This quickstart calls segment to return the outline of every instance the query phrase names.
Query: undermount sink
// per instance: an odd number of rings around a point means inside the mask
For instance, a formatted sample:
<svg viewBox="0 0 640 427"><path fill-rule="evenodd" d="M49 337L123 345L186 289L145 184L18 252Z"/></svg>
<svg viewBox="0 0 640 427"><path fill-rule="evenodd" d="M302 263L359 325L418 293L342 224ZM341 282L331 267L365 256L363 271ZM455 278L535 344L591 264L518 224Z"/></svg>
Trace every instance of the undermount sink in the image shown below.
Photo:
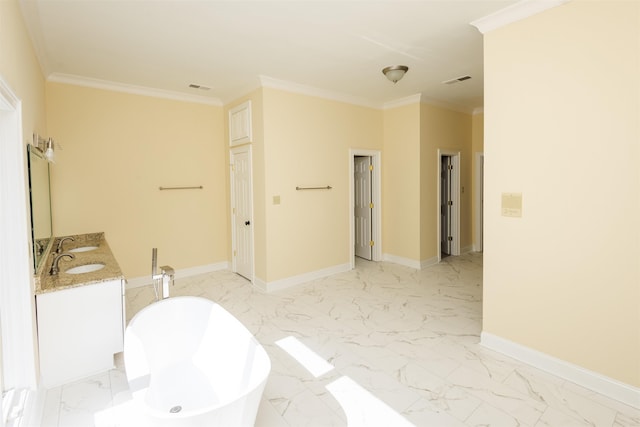
<svg viewBox="0 0 640 427"><path fill-rule="evenodd" d="M85 252L94 250L98 248L98 246L82 246L84 247L79 247L72 249L71 249L67 252Z"/></svg>
<svg viewBox="0 0 640 427"><path fill-rule="evenodd" d="M105 267L105 264L101 263L95 263L91 264L87 264L74 267L65 270L65 273L70 274L80 274L92 272L99 270Z"/></svg>

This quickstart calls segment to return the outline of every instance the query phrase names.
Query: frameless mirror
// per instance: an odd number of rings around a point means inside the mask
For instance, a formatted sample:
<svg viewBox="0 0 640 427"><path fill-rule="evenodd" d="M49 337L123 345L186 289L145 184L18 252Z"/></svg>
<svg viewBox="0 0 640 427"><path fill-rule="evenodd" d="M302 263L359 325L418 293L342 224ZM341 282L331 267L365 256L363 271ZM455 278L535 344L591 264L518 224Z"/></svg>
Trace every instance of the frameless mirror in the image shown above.
<svg viewBox="0 0 640 427"><path fill-rule="evenodd" d="M51 208L49 162L44 157L43 153L38 149L29 144L27 147L28 151L28 160L29 182L30 203L33 246L34 274L36 273L41 262L45 251L52 239L52 221Z"/></svg>

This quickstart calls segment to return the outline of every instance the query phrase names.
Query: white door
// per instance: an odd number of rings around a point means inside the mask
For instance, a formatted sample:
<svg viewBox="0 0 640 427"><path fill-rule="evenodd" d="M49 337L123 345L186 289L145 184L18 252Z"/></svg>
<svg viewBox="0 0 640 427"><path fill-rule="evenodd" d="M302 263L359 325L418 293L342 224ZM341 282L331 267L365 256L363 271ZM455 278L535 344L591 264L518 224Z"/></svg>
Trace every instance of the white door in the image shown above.
<svg viewBox="0 0 640 427"><path fill-rule="evenodd" d="M451 178L453 167L451 156L441 156L441 163L441 229L440 233L441 241L441 252L443 256L451 255L451 244L453 239L452 234L452 206L453 204L451 186Z"/></svg>
<svg viewBox="0 0 640 427"><path fill-rule="evenodd" d="M354 205L355 227L355 255L368 260L372 260L372 213L373 209L372 200L372 189L371 184L372 166L371 157L367 156L363 156L354 158L354 191L355 201Z"/></svg>
<svg viewBox="0 0 640 427"><path fill-rule="evenodd" d="M250 146L245 146L231 151L232 167L231 175L232 197L233 256L233 270L237 273L250 280L253 280L253 246L252 201L252 185L251 152Z"/></svg>

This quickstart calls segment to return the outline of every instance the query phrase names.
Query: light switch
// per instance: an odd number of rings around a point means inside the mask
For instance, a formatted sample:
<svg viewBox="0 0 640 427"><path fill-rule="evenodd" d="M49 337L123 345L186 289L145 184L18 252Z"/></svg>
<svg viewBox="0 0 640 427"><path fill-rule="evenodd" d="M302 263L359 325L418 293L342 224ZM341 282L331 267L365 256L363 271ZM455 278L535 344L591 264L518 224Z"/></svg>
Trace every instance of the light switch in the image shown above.
<svg viewBox="0 0 640 427"><path fill-rule="evenodd" d="M278 194L277 196L273 196L273 204L275 205L279 205L280 203L280 197Z"/></svg>
<svg viewBox="0 0 640 427"><path fill-rule="evenodd" d="M509 217L522 217L522 193L502 193L502 216Z"/></svg>

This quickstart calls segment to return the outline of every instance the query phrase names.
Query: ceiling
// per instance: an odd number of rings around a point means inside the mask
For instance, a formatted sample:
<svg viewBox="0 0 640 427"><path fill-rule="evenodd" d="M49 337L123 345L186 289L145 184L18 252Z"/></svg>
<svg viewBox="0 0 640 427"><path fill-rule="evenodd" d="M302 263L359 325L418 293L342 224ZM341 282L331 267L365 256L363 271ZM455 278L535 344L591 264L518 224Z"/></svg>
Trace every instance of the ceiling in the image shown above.
<svg viewBox="0 0 640 427"><path fill-rule="evenodd" d="M483 106L483 68L482 35L470 22L516 3L512 0L343 1L339 0L308 1L114 0L20 0L22 11L44 74L50 80L116 84L125 87L162 91L197 98L206 102L226 104L262 85L292 85L348 99L355 103L380 107L408 96L422 94L423 99L468 111ZM385 78L381 70L388 65L407 65L410 70L396 85ZM441 82L467 75L473 78L454 84L445 84ZM190 88L190 83L210 88Z"/></svg>

